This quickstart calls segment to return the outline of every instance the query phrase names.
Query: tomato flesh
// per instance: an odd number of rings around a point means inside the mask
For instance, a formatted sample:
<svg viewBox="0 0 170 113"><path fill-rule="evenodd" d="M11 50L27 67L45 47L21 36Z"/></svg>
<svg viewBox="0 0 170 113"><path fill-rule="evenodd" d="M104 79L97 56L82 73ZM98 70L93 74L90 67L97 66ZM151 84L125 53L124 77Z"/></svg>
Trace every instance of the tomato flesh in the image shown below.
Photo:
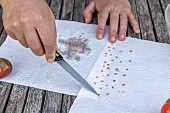
<svg viewBox="0 0 170 113"><path fill-rule="evenodd" d="M170 99L168 99L163 106L161 110L161 113L170 113Z"/></svg>
<svg viewBox="0 0 170 113"><path fill-rule="evenodd" d="M0 58L0 78L2 78L9 75L10 74L12 70L12 66L11 62L6 59L2 58Z"/></svg>

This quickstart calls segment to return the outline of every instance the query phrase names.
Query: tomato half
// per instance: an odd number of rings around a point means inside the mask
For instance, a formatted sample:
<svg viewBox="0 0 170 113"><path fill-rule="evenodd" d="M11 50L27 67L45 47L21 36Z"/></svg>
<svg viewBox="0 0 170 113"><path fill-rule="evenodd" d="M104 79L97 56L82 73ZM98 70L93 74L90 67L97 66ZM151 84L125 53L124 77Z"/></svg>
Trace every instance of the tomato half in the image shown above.
<svg viewBox="0 0 170 113"><path fill-rule="evenodd" d="M161 113L170 113L170 100L169 98L163 106L161 110Z"/></svg>
<svg viewBox="0 0 170 113"><path fill-rule="evenodd" d="M0 58L0 78L2 78L9 75L10 74L12 70L12 66L11 62L6 59L2 58Z"/></svg>

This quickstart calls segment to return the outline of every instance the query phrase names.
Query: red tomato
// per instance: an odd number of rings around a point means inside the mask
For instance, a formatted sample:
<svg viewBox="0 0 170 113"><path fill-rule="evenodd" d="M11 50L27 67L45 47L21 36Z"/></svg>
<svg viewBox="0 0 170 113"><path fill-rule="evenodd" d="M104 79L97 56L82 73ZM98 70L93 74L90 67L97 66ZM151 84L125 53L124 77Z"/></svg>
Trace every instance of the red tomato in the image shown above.
<svg viewBox="0 0 170 113"><path fill-rule="evenodd" d="M0 58L0 78L4 77L10 74L12 70L12 66L11 62L3 58Z"/></svg>
<svg viewBox="0 0 170 113"><path fill-rule="evenodd" d="M161 113L170 113L170 100L169 98L163 106L161 110Z"/></svg>

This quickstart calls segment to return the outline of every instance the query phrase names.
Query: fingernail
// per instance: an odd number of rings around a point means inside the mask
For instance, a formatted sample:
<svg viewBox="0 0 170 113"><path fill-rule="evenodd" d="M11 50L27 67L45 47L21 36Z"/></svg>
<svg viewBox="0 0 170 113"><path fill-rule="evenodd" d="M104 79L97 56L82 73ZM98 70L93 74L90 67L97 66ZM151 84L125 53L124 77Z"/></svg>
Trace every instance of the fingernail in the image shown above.
<svg viewBox="0 0 170 113"><path fill-rule="evenodd" d="M58 50L58 45L56 45L56 50Z"/></svg>
<svg viewBox="0 0 170 113"><path fill-rule="evenodd" d="M52 63L55 61L52 59L48 59L47 62Z"/></svg>
<svg viewBox="0 0 170 113"><path fill-rule="evenodd" d="M115 42L115 37L113 35L111 38L112 43L113 42Z"/></svg>
<svg viewBox="0 0 170 113"><path fill-rule="evenodd" d="M138 28L137 30L138 34L140 31Z"/></svg>
<svg viewBox="0 0 170 113"><path fill-rule="evenodd" d="M87 22L88 18L87 20L87 16L85 19L85 22Z"/></svg>
<svg viewBox="0 0 170 113"><path fill-rule="evenodd" d="M100 39L104 38L103 37L102 34L99 34L98 37Z"/></svg>
<svg viewBox="0 0 170 113"><path fill-rule="evenodd" d="M52 63L54 62L55 56L54 54L54 57L47 60L47 62Z"/></svg>
<svg viewBox="0 0 170 113"><path fill-rule="evenodd" d="M124 40L125 37L123 33L122 35L121 33L120 40Z"/></svg>

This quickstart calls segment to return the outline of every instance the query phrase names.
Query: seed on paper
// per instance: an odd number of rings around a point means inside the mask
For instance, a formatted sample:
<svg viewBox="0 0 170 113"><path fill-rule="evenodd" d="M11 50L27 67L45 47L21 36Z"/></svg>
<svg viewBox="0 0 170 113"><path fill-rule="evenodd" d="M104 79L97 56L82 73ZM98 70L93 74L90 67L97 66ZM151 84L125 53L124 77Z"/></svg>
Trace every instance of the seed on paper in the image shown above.
<svg viewBox="0 0 170 113"><path fill-rule="evenodd" d="M120 63L122 62L121 60Z"/></svg>
<svg viewBox="0 0 170 113"><path fill-rule="evenodd" d="M120 90L117 91L120 92Z"/></svg>
<svg viewBox="0 0 170 113"><path fill-rule="evenodd" d="M105 54L107 54L106 52Z"/></svg>
<svg viewBox="0 0 170 113"><path fill-rule="evenodd" d="M98 76L95 77L98 78Z"/></svg>
<svg viewBox="0 0 170 113"><path fill-rule="evenodd" d="M118 58L118 56L115 56L115 58Z"/></svg>
<svg viewBox="0 0 170 113"><path fill-rule="evenodd" d="M116 49L114 47L111 49Z"/></svg>
<svg viewBox="0 0 170 113"><path fill-rule="evenodd" d="M124 93L124 91L121 92Z"/></svg>
<svg viewBox="0 0 170 113"><path fill-rule="evenodd" d="M110 46L107 47L110 48Z"/></svg>
<svg viewBox="0 0 170 113"><path fill-rule="evenodd" d="M131 52L132 52L132 50L128 51Z"/></svg>
<svg viewBox="0 0 170 113"><path fill-rule="evenodd" d="M114 61L114 59L110 60L113 61Z"/></svg>
<svg viewBox="0 0 170 113"><path fill-rule="evenodd" d="M102 66L105 67L105 65Z"/></svg>
<svg viewBox="0 0 170 113"><path fill-rule="evenodd" d="M107 51L110 52L110 50Z"/></svg>
<svg viewBox="0 0 170 113"><path fill-rule="evenodd" d="M114 69L117 71L120 69L116 68Z"/></svg>
<svg viewBox="0 0 170 113"><path fill-rule="evenodd" d="M97 96L100 96L100 94L97 94Z"/></svg>
<svg viewBox="0 0 170 113"><path fill-rule="evenodd" d="M106 61L103 62L106 63Z"/></svg>
<svg viewBox="0 0 170 113"><path fill-rule="evenodd" d="M108 66L107 69L110 69Z"/></svg>
<svg viewBox="0 0 170 113"><path fill-rule="evenodd" d="M128 68L125 69L128 70Z"/></svg>
<svg viewBox="0 0 170 113"><path fill-rule="evenodd" d="M106 96L110 95L108 94L110 93L106 93Z"/></svg>
<svg viewBox="0 0 170 113"><path fill-rule="evenodd" d="M125 84L122 84L122 86L125 86Z"/></svg>
<svg viewBox="0 0 170 113"><path fill-rule="evenodd" d="M102 89L102 87L99 88Z"/></svg>
<svg viewBox="0 0 170 113"><path fill-rule="evenodd" d="M121 52L123 51L118 51Z"/></svg>
<svg viewBox="0 0 170 113"><path fill-rule="evenodd" d="M109 55L112 56L112 54Z"/></svg>
<svg viewBox="0 0 170 113"><path fill-rule="evenodd" d="M113 82L116 82L116 80L113 80Z"/></svg>
<svg viewBox="0 0 170 113"><path fill-rule="evenodd" d="M93 83L96 84L96 82Z"/></svg>
<svg viewBox="0 0 170 113"><path fill-rule="evenodd" d="M104 80L101 80L101 82L104 82Z"/></svg>
<svg viewBox="0 0 170 113"><path fill-rule="evenodd" d="M129 60L129 62L132 62L132 60Z"/></svg>
<svg viewBox="0 0 170 113"><path fill-rule="evenodd" d="M114 89L114 86L111 87Z"/></svg>
<svg viewBox="0 0 170 113"><path fill-rule="evenodd" d="M103 70L100 71L103 72Z"/></svg>
<svg viewBox="0 0 170 113"><path fill-rule="evenodd" d="M107 76L110 76L110 74L107 74Z"/></svg>
<svg viewBox="0 0 170 113"><path fill-rule="evenodd" d="M110 64L107 64L107 66L110 66Z"/></svg>
<svg viewBox="0 0 170 113"><path fill-rule="evenodd" d="M117 73L114 73L114 75L117 75Z"/></svg>
<svg viewBox="0 0 170 113"><path fill-rule="evenodd" d="M123 76L126 76L126 74L123 74Z"/></svg>
<svg viewBox="0 0 170 113"><path fill-rule="evenodd" d="M105 85L108 86L108 84Z"/></svg>

